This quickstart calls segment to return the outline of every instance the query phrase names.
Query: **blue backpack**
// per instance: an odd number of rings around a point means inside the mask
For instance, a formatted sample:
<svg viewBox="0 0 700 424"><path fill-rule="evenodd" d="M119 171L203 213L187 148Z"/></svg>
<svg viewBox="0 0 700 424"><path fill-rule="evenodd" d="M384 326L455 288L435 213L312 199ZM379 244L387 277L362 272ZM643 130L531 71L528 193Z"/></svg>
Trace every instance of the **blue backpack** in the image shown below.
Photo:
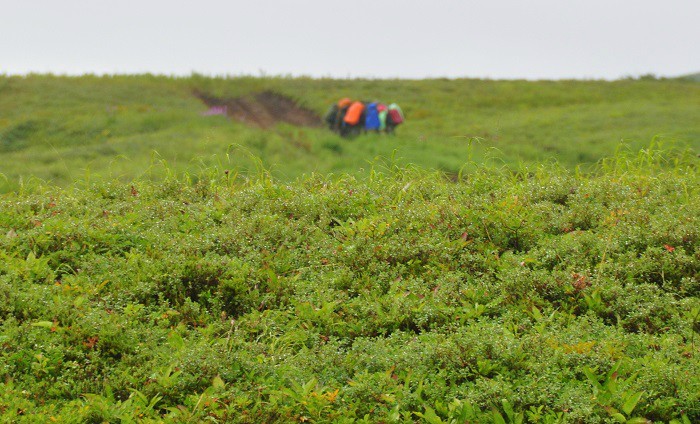
<svg viewBox="0 0 700 424"><path fill-rule="evenodd" d="M372 102L367 105L366 113L365 126L365 130L380 130L380 123L379 114L377 108L377 102Z"/></svg>

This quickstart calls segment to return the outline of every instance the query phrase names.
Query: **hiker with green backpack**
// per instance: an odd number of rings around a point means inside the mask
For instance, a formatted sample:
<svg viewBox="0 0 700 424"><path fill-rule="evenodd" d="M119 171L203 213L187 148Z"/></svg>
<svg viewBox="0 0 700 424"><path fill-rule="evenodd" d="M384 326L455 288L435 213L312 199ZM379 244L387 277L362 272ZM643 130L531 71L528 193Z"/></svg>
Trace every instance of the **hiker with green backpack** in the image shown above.
<svg viewBox="0 0 700 424"><path fill-rule="evenodd" d="M404 122L404 116L402 111L400 107L395 103L390 104L386 110L385 127L385 132L388 134L395 134L395 128L399 125Z"/></svg>

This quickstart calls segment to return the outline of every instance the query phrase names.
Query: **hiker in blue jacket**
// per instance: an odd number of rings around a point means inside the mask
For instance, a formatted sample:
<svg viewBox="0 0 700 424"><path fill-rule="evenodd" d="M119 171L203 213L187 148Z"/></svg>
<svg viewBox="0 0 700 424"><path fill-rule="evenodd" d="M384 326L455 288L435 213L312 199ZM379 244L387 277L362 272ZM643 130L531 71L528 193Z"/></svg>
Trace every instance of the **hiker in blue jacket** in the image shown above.
<svg viewBox="0 0 700 424"><path fill-rule="evenodd" d="M380 127L380 122L379 113L377 108L378 104L377 102L372 102L367 105L365 113L366 114L365 119L365 131L379 131Z"/></svg>

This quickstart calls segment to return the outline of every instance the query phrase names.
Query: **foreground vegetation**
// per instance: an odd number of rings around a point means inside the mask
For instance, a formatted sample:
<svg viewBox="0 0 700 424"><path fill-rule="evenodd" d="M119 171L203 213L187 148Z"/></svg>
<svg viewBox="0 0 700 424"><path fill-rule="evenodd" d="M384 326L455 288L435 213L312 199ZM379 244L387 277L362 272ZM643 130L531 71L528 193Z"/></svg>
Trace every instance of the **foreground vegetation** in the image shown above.
<svg viewBox="0 0 700 424"><path fill-rule="evenodd" d="M491 422L495 423L696 422L700 420L700 185L697 157L647 149L634 158L622 153L586 174L551 165L512 169L478 167L455 178L417 169L387 165L360 176L307 176L291 184L274 180L264 173L246 180L218 168L208 168L195 179L168 171L162 181L83 183L65 188L26 185L0 199L0 416L6 422L198 422Z"/></svg>
<svg viewBox="0 0 700 424"><path fill-rule="evenodd" d="M205 167L220 166L246 172L258 169L257 157L276 179L290 181L310 172L364 175L378 157L398 157L409 163L455 175L471 160L481 163L490 161L516 168L522 164L534 164L553 159L566 168L594 165L599 159L613 155L622 143L636 150L643 147L656 135L700 151L700 84L691 80L545 81L423 80L344 80L292 78L172 78L151 76L63 77L34 75L0 77L0 192L16 190L31 177L63 186L78 180L130 180L136 177L162 178L163 169L196 174ZM199 92L226 99L266 90L270 90L292 97L321 116L332 103L345 96L399 102L408 118L395 137L362 137L352 141L344 140L322 128L300 128L281 124L270 130L261 130L218 116L200 116L207 107L192 93Z"/></svg>

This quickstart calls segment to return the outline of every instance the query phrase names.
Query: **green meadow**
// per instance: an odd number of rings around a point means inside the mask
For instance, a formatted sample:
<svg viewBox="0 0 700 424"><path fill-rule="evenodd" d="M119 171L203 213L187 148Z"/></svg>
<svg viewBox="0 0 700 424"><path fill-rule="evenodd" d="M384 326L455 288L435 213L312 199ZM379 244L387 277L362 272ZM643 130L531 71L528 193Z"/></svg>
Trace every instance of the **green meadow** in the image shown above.
<svg viewBox="0 0 700 424"><path fill-rule="evenodd" d="M549 81L423 80L334 80L295 78L169 78L156 76L66 77L34 75L0 78L0 423L494 423L655 423L686 424L700 422L700 116L700 84L691 80ZM282 123L264 131L222 116L202 116L207 109L193 92L232 99L265 91L285 94L320 115L340 96L396 101L408 119L395 136L367 135L345 140L322 128L302 128Z"/></svg>
<svg viewBox="0 0 700 424"><path fill-rule="evenodd" d="M290 78L170 78L154 76L70 77L32 75L0 77L0 152L2 156L0 192L16 189L33 178L59 185L99 178L128 180L137 177L161 178L166 171L190 175L213 165L246 175L264 169L285 182L309 173L361 174L386 159L405 165L412 164L456 175L469 164L490 162L511 167L554 160L566 168L587 167L623 148L635 150L647 146L654 137L677 145L700 149L700 84L685 80L570 81L552 82L461 80L345 80ZM407 117L407 123L399 128L397 137L367 136L350 141L339 138L323 128L300 128L282 123L269 130L256 129L220 116L200 116L206 107L192 92L199 91L227 99L267 90L287 95L322 116L329 105L344 96L399 102Z"/></svg>

